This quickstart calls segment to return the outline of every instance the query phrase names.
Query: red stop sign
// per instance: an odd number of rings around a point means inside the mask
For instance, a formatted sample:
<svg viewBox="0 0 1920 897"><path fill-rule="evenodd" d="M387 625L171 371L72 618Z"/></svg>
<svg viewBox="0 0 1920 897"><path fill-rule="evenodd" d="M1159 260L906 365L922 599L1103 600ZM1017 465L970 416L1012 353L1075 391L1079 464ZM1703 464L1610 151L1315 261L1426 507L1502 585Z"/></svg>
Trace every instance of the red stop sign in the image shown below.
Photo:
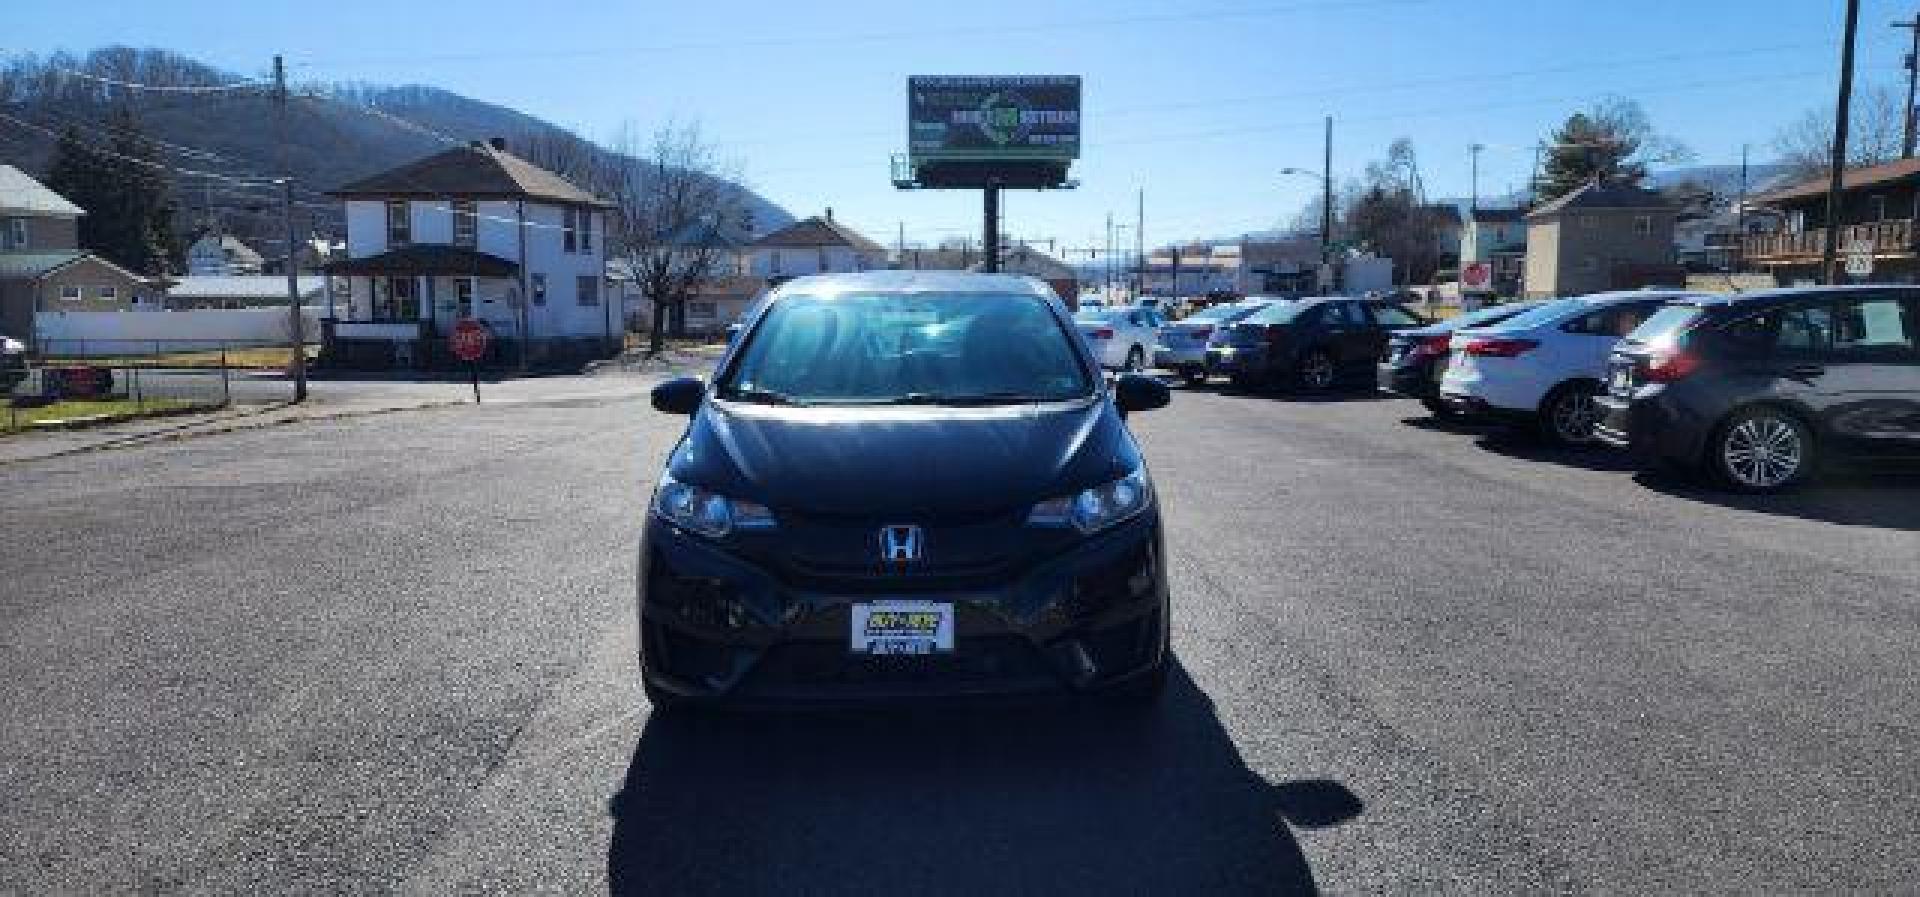
<svg viewBox="0 0 1920 897"><path fill-rule="evenodd" d="M471 363L479 360L486 354L491 338L490 333L483 323L468 317L457 322L449 339L449 348L453 355L463 361Z"/></svg>
<svg viewBox="0 0 1920 897"><path fill-rule="evenodd" d="M1465 285L1475 287L1483 287L1489 284L1491 276L1490 266L1485 263L1475 262L1466 265L1462 271L1462 281Z"/></svg>

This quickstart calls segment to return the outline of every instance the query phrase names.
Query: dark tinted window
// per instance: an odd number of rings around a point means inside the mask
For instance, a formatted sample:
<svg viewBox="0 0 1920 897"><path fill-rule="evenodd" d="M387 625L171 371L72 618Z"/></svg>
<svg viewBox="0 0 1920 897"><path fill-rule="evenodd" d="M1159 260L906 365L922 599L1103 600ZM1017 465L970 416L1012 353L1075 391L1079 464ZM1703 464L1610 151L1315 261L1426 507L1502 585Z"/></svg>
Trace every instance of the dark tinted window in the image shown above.
<svg viewBox="0 0 1920 897"><path fill-rule="evenodd" d="M746 399L769 395L796 402L863 403L926 397L959 399L996 395L1037 400L1060 400L1089 394L1093 386L1070 341L1075 338L1058 325L1043 299L1031 296L976 294L871 294L824 298L804 296L783 297L769 308L751 334L739 360L719 387L721 398Z"/></svg>
<svg viewBox="0 0 1920 897"><path fill-rule="evenodd" d="M1721 340L1731 350L1744 355L1786 354L1801 355L1825 352L1831 348L1832 318L1830 309L1824 302L1780 307L1736 318L1720 329Z"/></svg>
<svg viewBox="0 0 1920 897"><path fill-rule="evenodd" d="M1355 303L1345 301L1328 303L1324 307L1323 316L1321 320L1325 326L1336 327L1358 326L1364 323L1360 311Z"/></svg>
<svg viewBox="0 0 1920 897"><path fill-rule="evenodd" d="M1374 319L1380 326L1390 328L1401 328L1422 326L1426 321L1403 308L1393 305L1377 304L1370 307Z"/></svg>
<svg viewBox="0 0 1920 897"><path fill-rule="evenodd" d="M1283 324L1292 323L1301 317L1301 313L1320 307L1296 301L1277 302L1262 309L1245 319L1244 322L1255 324Z"/></svg>

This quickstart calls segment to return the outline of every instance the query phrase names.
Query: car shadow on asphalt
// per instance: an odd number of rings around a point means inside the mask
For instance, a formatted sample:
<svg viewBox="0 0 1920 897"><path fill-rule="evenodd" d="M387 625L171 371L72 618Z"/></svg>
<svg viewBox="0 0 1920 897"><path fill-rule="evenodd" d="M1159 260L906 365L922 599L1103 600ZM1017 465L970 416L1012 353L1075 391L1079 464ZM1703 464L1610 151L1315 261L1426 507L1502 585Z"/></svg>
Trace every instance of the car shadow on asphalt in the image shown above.
<svg viewBox="0 0 1920 897"><path fill-rule="evenodd" d="M1608 449L1601 446L1569 446L1553 445L1526 431L1507 427L1501 427L1482 431L1477 443L1484 450L1516 460L1539 463L1546 463L1597 471L1630 473L1638 470L1638 466L1627 453Z"/></svg>
<svg viewBox="0 0 1920 897"><path fill-rule="evenodd" d="M1323 404L1386 401L1399 398L1367 385L1338 385L1325 390L1312 391L1288 387L1238 387L1230 385L1219 386L1212 389L1216 394L1232 398L1257 399L1286 402L1292 404Z"/></svg>
<svg viewBox="0 0 1920 897"><path fill-rule="evenodd" d="M1337 782L1315 778L1273 785L1246 767L1205 694L1176 666L1161 704L1147 711L1068 703L1003 708L966 707L795 714L679 714L649 718L611 811L615 820L607 859L611 893L1191 893L1315 893L1316 884L1292 829L1337 826L1362 812L1361 800Z"/></svg>
<svg viewBox="0 0 1920 897"><path fill-rule="evenodd" d="M1836 524L1915 532L1920 532L1920 466L1900 466L1833 465L1798 490L1772 495L1754 495L1728 491L1695 477L1685 478L1650 470L1636 474L1635 480L1649 489L1675 497L1743 511L1793 517Z"/></svg>

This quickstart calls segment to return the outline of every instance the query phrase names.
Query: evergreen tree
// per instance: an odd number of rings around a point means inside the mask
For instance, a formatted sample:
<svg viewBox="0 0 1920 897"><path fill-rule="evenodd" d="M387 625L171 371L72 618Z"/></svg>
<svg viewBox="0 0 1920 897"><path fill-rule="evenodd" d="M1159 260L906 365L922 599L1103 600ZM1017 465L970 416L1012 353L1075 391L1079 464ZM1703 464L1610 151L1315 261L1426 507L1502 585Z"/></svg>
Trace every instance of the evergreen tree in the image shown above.
<svg viewBox="0 0 1920 897"><path fill-rule="evenodd" d="M46 185L88 212L80 221L80 245L135 273L157 275L177 267L184 252L172 227L173 206L168 196L169 185L154 145L146 140L130 110L123 107L112 113L107 121L115 136L105 152L91 144L71 127L62 134L45 180Z"/></svg>
<svg viewBox="0 0 1920 897"><path fill-rule="evenodd" d="M1537 187L1538 201L1544 204L1597 179L1610 184L1640 185L1646 178L1650 164L1671 164L1685 161L1692 155L1684 146L1656 134L1641 107L1630 100L1614 99L1599 104L1587 111L1575 113L1551 135Z"/></svg>

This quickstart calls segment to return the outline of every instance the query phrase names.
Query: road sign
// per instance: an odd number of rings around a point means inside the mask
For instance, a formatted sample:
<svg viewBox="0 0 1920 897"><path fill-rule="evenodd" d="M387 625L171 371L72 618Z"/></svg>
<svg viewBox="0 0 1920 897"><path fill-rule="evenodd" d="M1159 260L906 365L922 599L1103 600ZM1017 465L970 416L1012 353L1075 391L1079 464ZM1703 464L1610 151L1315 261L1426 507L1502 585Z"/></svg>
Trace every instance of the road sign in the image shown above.
<svg viewBox="0 0 1920 897"><path fill-rule="evenodd" d="M492 337L484 324L468 317L457 322L449 339L449 349L456 358L469 363L476 363L485 355Z"/></svg>
<svg viewBox="0 0 1920 897"><path fill-rule="evenodd" d="M473 392L476 404L481 403L478 376L478 362L487 352L491 339L489 330L478 321L471 318L463 318L456 323L449 339L449 348L453 355L468 364Z"/></svg>
<svg viewBox="0 0 1920 897"><path fill-rule="evenodd" d="M1489 289L1491 282L1491 266L1484 262L1470 262L1463 266L1460 273L1460 281L1463 289L1480 290Z"/></svg>
<svg viewBox="0 0 1920 897"><path fill-rule="evenodd" d="M1873 244L1867 241L1860 241L1849 245L1845 261L1845 271L1850 277L1862 278L1870 276L1874 267Z"/></svg>

